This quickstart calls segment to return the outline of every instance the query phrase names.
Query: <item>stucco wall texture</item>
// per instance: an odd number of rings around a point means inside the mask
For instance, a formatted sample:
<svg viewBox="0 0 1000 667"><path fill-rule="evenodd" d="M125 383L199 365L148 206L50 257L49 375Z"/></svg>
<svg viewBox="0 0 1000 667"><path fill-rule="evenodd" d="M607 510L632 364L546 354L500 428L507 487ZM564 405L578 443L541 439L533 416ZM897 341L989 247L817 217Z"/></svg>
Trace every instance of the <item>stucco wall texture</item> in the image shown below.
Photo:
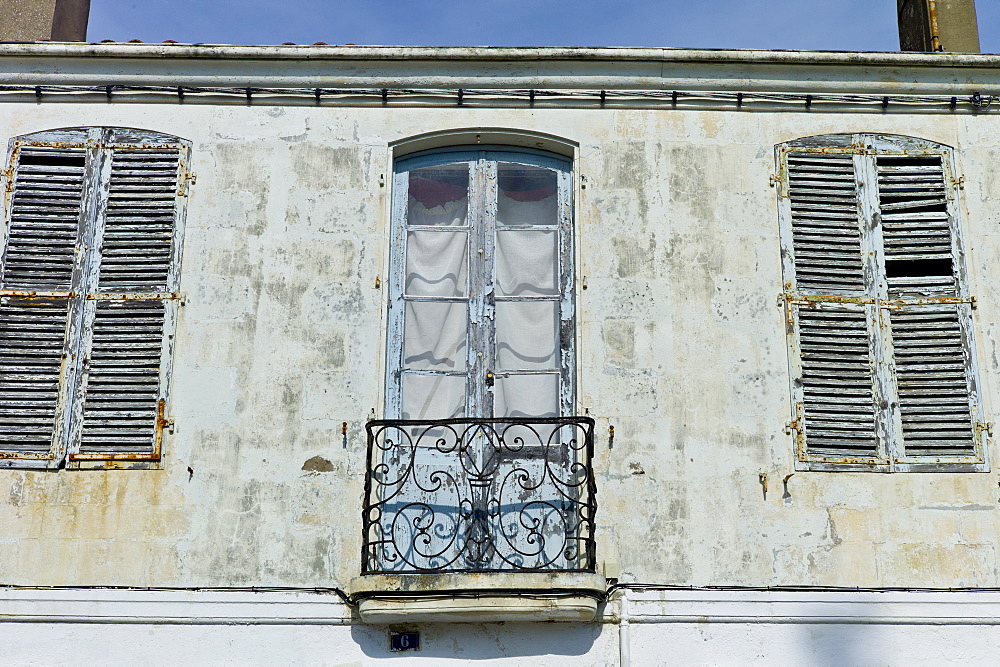
<svg viewBox="0 0 1000 667"><path fill-rule="evenodd" d="M177 426L165 440L163 470L37 472L0 469L0 555L3 583L36 585L225 586L250 585L345 586L359 573L366 417L381 414L392 142L436 130L491 128L547 133L575 143L579 410L597 418L598 561L618 561L622 580L673 584L1000 587L997 473L889 474L795 472L785 327L778 298L782 285L776 195L768 180L775 170L774 144L805 136L850 131L912 135L956 147L956 166L966 179L960 195L987 420L996 412L1000 286L992 274L1000 263L999 182L989 169L1000 162L1000 133L994 118L959 114L752 113L732 107L716 110L283 107L69 103L6 103L0 118L0 140L43 129L84 125L134 126L176 135L192 141L192 169L198 178L189 195L181 285L186 297L178 322L170 412ZM330 462L324 472L302 469L316 455Z"/></svg>

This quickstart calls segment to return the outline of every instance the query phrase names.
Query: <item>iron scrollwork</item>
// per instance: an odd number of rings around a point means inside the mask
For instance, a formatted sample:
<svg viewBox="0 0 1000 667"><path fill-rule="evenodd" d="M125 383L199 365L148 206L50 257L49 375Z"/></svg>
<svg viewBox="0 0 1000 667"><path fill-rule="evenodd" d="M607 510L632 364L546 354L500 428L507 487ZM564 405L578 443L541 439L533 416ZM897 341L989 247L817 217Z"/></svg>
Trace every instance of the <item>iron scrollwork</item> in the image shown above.
<svg viewBox="0 0 1000 667"><path fill-rule="evenodd" d="M363 574L516 571L595 571L594 525L596 509L596 485L592 471L594 420L588 417L555 418L452 419L428 421L404 420L374 420L367 423L368 454L363 515Z"/></svg>

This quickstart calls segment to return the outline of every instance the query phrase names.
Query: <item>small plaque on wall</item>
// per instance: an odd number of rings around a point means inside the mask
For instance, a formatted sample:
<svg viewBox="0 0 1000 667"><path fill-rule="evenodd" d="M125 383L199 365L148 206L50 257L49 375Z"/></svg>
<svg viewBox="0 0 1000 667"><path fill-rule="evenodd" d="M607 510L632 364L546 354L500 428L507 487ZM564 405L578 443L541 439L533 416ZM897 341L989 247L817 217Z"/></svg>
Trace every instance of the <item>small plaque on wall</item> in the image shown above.
<svg viewBox="0 0 1000 667"><path fill-rule="evenodd" d="M420 636L419 632L397 632L389 631L390 646L390 650L395 652L402 651L419 650L420 646Z"/></svg>

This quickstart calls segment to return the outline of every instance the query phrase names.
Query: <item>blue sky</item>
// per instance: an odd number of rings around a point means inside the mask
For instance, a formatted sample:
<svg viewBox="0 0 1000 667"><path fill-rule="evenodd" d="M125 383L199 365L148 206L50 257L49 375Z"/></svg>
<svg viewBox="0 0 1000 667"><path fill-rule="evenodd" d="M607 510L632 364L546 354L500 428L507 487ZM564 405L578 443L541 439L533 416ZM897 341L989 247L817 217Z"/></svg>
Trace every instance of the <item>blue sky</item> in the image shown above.
<svg viewBox="0 0 1000 667"><path fill-rule="evenodd" d="M148 42L165 41L244 44L314 43L379 45L656 46L704 48L742 48L887 51L898 50L894 0L404 0L93 0L88 41L138 39ZM983 52L1000 53L1000 0L979 0L977 7Z"/></svg>

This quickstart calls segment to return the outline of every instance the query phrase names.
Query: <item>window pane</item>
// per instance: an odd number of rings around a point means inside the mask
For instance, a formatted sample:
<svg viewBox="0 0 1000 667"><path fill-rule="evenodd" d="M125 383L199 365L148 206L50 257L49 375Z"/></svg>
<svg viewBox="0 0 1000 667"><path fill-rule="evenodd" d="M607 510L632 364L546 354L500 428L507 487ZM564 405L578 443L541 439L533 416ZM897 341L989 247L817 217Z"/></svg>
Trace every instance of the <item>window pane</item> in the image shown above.
<svg viewBox="0 0 1000 667"><path fill-rule="evenodd" d="M508 230L497 233L496 260L496 270L498 285L498 293L503 296L520 296L555 295L559 293L557 276L558 268L558 233L554 231L512 231Z"/></svg>
<svg viewBox="0 0 1000 667"><path fill-rule="evenodd" d="M533 375L519 375L497 378L494 391L494 417L553 417L558 415L559 397L559 376L555 373Z"/></svg>
<svg viewBox="0 0 1000 667"><path fill-rule="evenodd" d="M428 302L411 302L406 302L403 366L410 369L453 371L463 371L466 364L467 303L463 302L456 303Z"/></svg>
<svg viewBox="0 0 1000 667"><path fill-rule="evenodd" d="M498 369L525 369L558 368L560 364L557 341L559 328L558 303L554 301L522 301L520 302L497 302L495 314L496 330L496 360Z"/></svg>
<svg viewBox="0 0 1000 667"><path fill-rule="evenodd" d="M466 377L445 375L420 375L409 373L402 373L402 419L443 419L465 416Z"/></svg>
<svg viewBox="0 0 1000 667"><path fill-rule="evenodd" d="M407 235L405 293L414 296L432 296L461 297L466 295L467 273L467 232L409 231Z"/></svg>
<svg viewBox="0 0 1000 667"><path fill-rule="evenodd" d="M409 225L453 226L466 224L468 203L469 166L466 162L457 164L420 168L409 172L407 221Z"/></svg>
<svg viewBox="0 0 1000 667"><path fill-rule="evenodd" d="M498 181L499 189L497 207L497 225L540 225L553 226L558 224L557 185L557 174L554 170L516 164L500 163L498 167Z"/></svg>

